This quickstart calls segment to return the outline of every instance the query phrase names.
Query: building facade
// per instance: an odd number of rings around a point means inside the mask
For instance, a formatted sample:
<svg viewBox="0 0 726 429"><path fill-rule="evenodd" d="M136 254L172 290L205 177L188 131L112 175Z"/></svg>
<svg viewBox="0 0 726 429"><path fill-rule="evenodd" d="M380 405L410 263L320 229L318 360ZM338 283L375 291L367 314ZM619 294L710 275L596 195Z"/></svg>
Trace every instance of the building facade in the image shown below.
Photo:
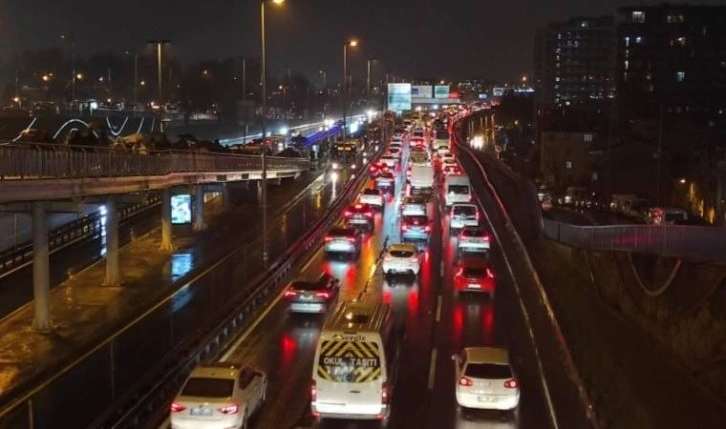
<svg viewBox="0 0 726 429"><path fill-rule="evenodd" d="M589 186L592 179L592 170L590 160L590 151L597 136L588 132L568 132L546 131L542 133L540 149L540 167L543 181L549 184L562 187L570 185L582 185Z"/></svg>
<svg viewBox="0 0 726 429"><path fill-rule="evenodd" d="M655 120L665 114L670 122L687 116L708 121L726 114L726 6L696 6L663 4L658 6L631 6L618 9L618 71L618 98L622 124L640 119Z"/></svg>
<svg viewBox="0 0 726 429"><path fill-rule="evenodd" d="M534 84L537 109L569 108L595 110L608 106L615 97L616 43L616 31L613 17L606 16L594 18L580 17L561 22L553 23L536 33L534 63L535 69Z"/></svg>

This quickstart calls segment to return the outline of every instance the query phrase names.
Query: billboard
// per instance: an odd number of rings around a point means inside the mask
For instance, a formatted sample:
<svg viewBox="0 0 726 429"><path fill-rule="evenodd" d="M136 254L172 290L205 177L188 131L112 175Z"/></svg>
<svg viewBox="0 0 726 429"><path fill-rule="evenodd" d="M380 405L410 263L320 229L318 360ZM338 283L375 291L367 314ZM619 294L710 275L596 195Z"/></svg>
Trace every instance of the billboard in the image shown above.
<svg viewBox="0 0 726 429"><path fill-rule="evenodd" d="M395 111L411 110L412 97L411 90L412 92L411 84L407 83L388 83L388 109Z"/></svg>
<svg viewBox="0 0 726 429"><path fill-rule="evenodd" d="M411 94L413 99L426 98L433 98L433 89L431 85L413 85L411 88Z"/></svg>
<svg viewBox="0 0 726 429"><path fill-rule="evenodd" d="M171 195L171 223L176 225L189 224L192 222L192 206L191 208L192 199L190 194Z"/></svg>
<svg viewBox="0 0 726 429"><path fill-rule="evenodd" d="M436 85L434 88L434 98L449 98L450 89L450 85Z"/></svg>
<svg viewBox="0 0 726 429"><path fill-rule="evenodd" d="M492 93L494 97L500 97L504 95L504 88L502 87L495 87L492 89Z"/></svg>

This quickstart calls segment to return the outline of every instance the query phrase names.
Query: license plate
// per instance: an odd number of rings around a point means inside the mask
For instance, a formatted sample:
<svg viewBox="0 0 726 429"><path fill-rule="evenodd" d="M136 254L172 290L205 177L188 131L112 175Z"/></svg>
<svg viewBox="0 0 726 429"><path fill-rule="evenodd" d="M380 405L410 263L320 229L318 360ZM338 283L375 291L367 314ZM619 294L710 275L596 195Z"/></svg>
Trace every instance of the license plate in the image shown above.
<svg viewBox="0 0 726 429"><path fill-rule="evenodd" d="M208 408L191 408L190 411L190 415L195 416L212 416L212 409Z"/></svg>
<svg viewBox="0 0 726 429"><path fill-rule="evenodd" d="M492 402L493 400L493 398L492 397L484 396L481 396L477 397L478 402Z"/></svg>
<svg viewBox="0 0 726 429"><path fill-rule="evenodd" d="M481 287L480 285L476 284L468 284L468 288L475 289L480 289Z"/></svg>

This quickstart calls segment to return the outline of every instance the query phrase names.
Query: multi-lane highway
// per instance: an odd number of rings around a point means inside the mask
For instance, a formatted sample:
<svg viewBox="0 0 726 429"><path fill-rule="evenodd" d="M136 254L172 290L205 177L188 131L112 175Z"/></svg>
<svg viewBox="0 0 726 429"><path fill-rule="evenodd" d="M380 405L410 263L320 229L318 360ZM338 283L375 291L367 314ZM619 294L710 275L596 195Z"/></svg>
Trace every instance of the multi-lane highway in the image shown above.
<svg viewBox="0 0 726 429"><path fill-rule="evenodd" d="M326 258L321 247L313 254L297 276L304 278L317 278L323 271L340 279L341 299L351 300L364 294L367 300L384 301L392 306L396 320L405 323L406 334L400 357L401 366L394 383L390 418L382 426L392 428L517 428L547 427L547 411L533 371L523 371L519 376L523 392L519 408L516 412L461 412L456 404L454 368L451 356L467 346L488 345L507 345L510 332L510 314L515 302L514 292L501 256L495 245L490 255L497 275L497 293L495 301L483 296L457 297L453 290L453 275L457 258L455 237L449 235L447 214L442 209L438 193L430 204L431 217L435 220L431 238L423 253L422 271L416 280L386 281L380 267L380 258L385 244L400 242L399 206L404 189L400 166L397 170L396 190L383 211L375 216L375 230L366 234L360 256L353 261ZM252 427L273 429L297 427L342 428L376 427L376 422L333 420L317 421L310 415L310 389L315 348L325 316L295 315L289 313L282 293L250 329L224 354L224 360L260 368L267 373L270 381L266 404L252 422ZM515 366L535 368L535 363L515 357ZM160 426L170 427L168 420Z"/></svg>

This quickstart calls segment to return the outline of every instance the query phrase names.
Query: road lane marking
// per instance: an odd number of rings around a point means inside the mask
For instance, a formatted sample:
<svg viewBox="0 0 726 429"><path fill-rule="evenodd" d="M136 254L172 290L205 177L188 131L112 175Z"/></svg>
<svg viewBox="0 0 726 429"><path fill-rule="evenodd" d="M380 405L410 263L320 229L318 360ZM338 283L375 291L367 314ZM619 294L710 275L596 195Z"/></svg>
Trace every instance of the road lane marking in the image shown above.
<svg viewBox="0 0 726 429"><path fill-rule="evenodd" d="M437 299L437 306L435 322L440 322L441 317L442 303L442 297L440 294Z"/></svg>
<svg viewBox="0 0 726 429"><path fill-rule="evenodd" d="M445 262L442 260L440 264L440 277L442 277L444 276L445 268Z"/></svg>
<svg viewBox="0 0 726 429"><path fill-rule="evenodd" d="M306 263L300 270L301 273L307 271L307 270L313 262L313 261L317 259L315 254L313 254L313 257L306 262Z"/></svg>
<svg viewBox="0 0 726 429"><path fill-rule="evenodd" d="M433 390L435 382L435 374L437 354L437 349L433 347L431 354L431 358L429 371L428 376L428 390Z"/></svg>
<svg viewBox="0 0 726 429"><path fill-rule="evenodd" d="M282 288L279 294L265 309L244 332L230 347L224 354L219 361L225 362L236 350L242 343L252 332L278 303L283 297L287 288Z"/></svg>

